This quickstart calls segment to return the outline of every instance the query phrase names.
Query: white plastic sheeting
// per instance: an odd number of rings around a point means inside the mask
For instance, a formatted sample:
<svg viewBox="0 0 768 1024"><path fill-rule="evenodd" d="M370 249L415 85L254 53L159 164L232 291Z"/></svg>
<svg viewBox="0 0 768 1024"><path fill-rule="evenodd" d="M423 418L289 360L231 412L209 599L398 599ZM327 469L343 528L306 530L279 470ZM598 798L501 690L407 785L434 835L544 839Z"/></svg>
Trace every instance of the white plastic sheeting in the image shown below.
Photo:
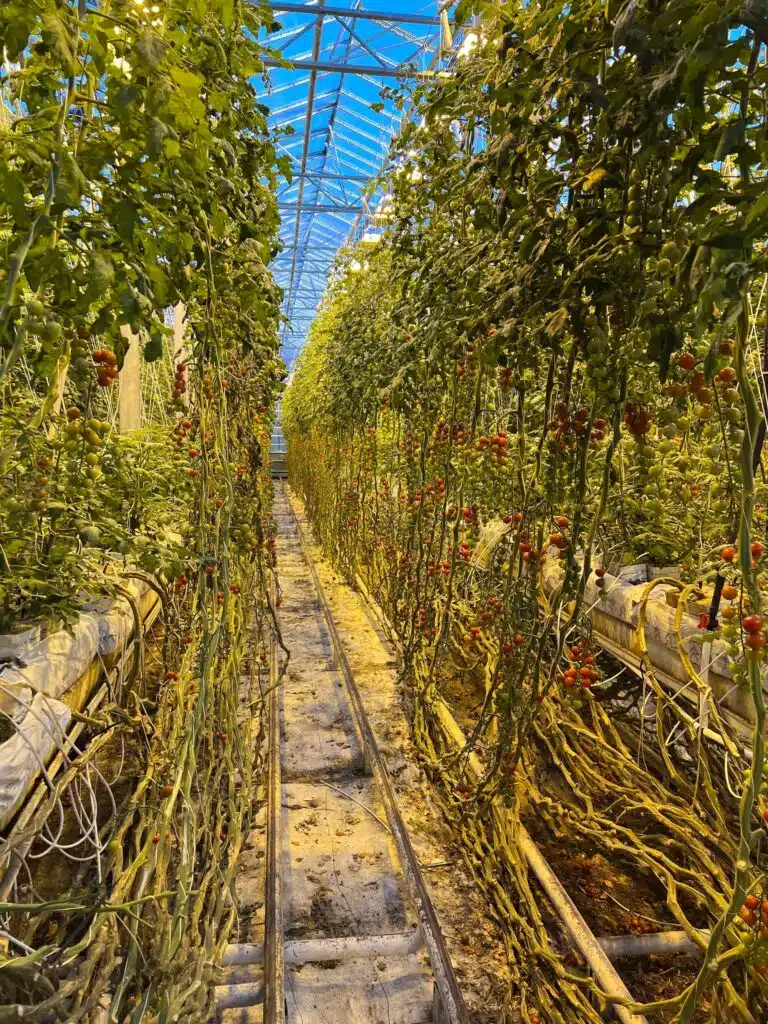
<svg viewBox="0 0 768 1024"><path fill-rule="evenodd" d="M45 763L53 751L65 743L65 731L71 719L71 711L64 703L41 694L36 694L13 736L0 746L0 822L5 822L16 811L23 800L33 779L42 771Z"/></svg>
<svg viewBox="0 0 768 1024"><path fill-rule="evenodd" d="M638 632L641 608L645 600L644 631L650 661L661 682L669 688L684 693L688 701L697 701L697 689L692 685L680 655L678 637L675 630L675 610L667 601L667 591L679 592L680 587L660 582L648 593L649 583L631 584L606 572L602 589L597 587L594 576L590 577L585 590L583 609L590 617L599 642L622 660L634 667L639 666L641 651ZM720 639L706 647L692 638L702 636L698 628L698 615L684 611L680 631L683 647L696 671L706 679L723 711L731 713L744 723L753 722L754 712L748 696L733 683L724 644ZM542 569L542 583L545 594L551 595L560 584L562 577L562 563L548 557Z"/></svg>
<svg viewBox="0 0 768 1024"><path fill-rule="evenodd" d="M64 732L71 718L71 710L60 700L84 675L96 659L104 659L111 663L117 654L125 649L134 633L135 617L129 599L121 596L90 603L72 627L41 636L33 630L15 637L0 637L0 717L10 717L14 724L14 735L0 745L0 825L6 823L23 799L32 781L64 741ZM138 606L150 587L142 580L124 580L121 584Z"/></svg>

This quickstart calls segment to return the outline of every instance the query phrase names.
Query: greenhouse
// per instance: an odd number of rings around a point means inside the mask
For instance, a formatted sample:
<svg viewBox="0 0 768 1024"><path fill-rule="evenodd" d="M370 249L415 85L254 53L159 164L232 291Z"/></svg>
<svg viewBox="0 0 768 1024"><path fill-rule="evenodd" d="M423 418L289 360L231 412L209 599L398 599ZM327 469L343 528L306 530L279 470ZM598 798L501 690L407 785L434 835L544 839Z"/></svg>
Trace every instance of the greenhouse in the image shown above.
<svg viewBox="0 0 768 1024"><path fill-rule="evenodd" d="M0 1L0 1022L120 1024L768 1024L768 444L768 2L761 0L91 0Z"/></svg>

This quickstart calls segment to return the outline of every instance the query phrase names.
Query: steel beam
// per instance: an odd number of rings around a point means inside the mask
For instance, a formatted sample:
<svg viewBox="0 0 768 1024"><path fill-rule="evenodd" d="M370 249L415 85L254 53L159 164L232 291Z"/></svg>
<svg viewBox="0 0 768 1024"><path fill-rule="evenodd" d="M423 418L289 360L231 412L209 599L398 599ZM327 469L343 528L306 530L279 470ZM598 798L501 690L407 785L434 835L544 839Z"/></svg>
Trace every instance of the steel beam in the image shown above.
<svg viewBox="0 0 768 1024"><path fill-rule="evenodd" d="M266 58L262 62L265 67L287 70L295 69L316 72L338 73L376 77L430 79L436 76L427 72L420 72L409 69L407 65L391 68L355 65L326 61L314 60L295 60L290 62L290 67L286 68L284 62Z"/></svg>
<svg viewBox="0 0 768 1024"><path fill-rule="evenodd" d="M301 174L306 173L311 133L311 126L317 79L317 71L312 71L310 75L309 92L307 104L307 115L303 143L301 162ZM299 181L299 189L294 232L294 248L287 302L291 304L291 296L295 277L301 221L301 209L306 178L301 177ZM321 47L325 0L320 0L320 4L314 11L316 19L313 41L313 60L317 61Z"/></svg>
<svg viewBox="0 0 768 1024"><path fill-rule="evenodd" d="M340 7L325 7L325 14L336 17L347 17L357 19L399 24L412 24L439 27L442 20L438 17L401 12L380 12ZM269 3L270 10L277 12L304 14L310 16L318 14L316 7L298 3Z"/></svg>
<svg viewBox="0 0 768 1024"><path fill-rule="evenodd" d="M324 180L367 183L370 179L368 176L361 175L328 173L320 171L316 172L309 170L304 173L305 178Z"/></svg>

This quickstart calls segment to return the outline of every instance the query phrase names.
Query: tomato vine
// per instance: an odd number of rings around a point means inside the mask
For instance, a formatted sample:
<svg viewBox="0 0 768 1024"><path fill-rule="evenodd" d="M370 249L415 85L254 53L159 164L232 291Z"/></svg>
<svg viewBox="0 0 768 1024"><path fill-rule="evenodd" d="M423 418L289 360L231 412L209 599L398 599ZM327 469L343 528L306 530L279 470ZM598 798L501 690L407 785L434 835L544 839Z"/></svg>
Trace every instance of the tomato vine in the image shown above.
<svg viewBox="0 0 768 1024"><path fill-rule="evenodd" d="M766 230L765 161L766 19L754 6L646 0L639 3L463 4L481 14L476 45L445 80L417 92L418 117L404 130L387 180L389 225L378 245L362 244L342 261L283 404L290 470L327 549L352 578L360 576L388 613L403 648L416 737L433 772L442 779L458 832L507 929L514 990L527 1018L598 1020L585 988L564 970L542 924L520 854L496 834L489 801L501 797L522 821L538 808L538 828L629 861L657 883L674 920L706 950L703 968L679 992L640 1009L687 1023L701 1013L747 1022L765 1012L768 931L744 900L765 888L763 708L766 496L764 479ZM744 695L753 734L749 761L725 724L724 752L702 741L698 720L657 679L643 638L644 685L610 683L596 664L591 615L617 591L620 571L638 562L680 578L685 599L710 587L699 639L724 644L727 674ZM445 747L435 709L443 701L474 704L468 750L456 757ZM692 640L681 635L681 606L676 641L701 708L720 722L720 705L691 658ZM646 686L654 693L653 733L662 782L642 763ZM641 721L640 758L633 746L615 698L628 699ZM470 749L482 752L486 771L476 788L464 770ZM733 756L745 775L736 801L726 777ZM669 740L675 734L687 751L681 763Z"/></svg>

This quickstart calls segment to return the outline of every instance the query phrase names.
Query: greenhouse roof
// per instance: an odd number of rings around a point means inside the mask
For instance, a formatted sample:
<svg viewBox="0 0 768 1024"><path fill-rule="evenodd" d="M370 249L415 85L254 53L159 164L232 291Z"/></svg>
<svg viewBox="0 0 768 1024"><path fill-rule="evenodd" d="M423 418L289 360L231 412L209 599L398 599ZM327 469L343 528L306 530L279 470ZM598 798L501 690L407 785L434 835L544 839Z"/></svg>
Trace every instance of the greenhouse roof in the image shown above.
<svg viewBox="0 0 768 1024"><path fill-rule="evenodd" d="M281 154L290 156L294 177L279 190L282 249L272 268L285 294L283 310L289 321L282 331L283 357L290 368L300 351L322 295L337 251L347 243L376 235L371 218L381 198L381 190L367 188L387 165L391 141L408 111L407 102L400 111L391 95L382 98L382 89L394 89L423 75L433 75L447 64L455 40L449 17L452 1L426 0L372 0L364 5L360 0L300 0L270 4L281 29L266 36L265 43L283 56L269 61L273 88L264 101L272 109L271 124L292 130L279 144Z"/></svg>

